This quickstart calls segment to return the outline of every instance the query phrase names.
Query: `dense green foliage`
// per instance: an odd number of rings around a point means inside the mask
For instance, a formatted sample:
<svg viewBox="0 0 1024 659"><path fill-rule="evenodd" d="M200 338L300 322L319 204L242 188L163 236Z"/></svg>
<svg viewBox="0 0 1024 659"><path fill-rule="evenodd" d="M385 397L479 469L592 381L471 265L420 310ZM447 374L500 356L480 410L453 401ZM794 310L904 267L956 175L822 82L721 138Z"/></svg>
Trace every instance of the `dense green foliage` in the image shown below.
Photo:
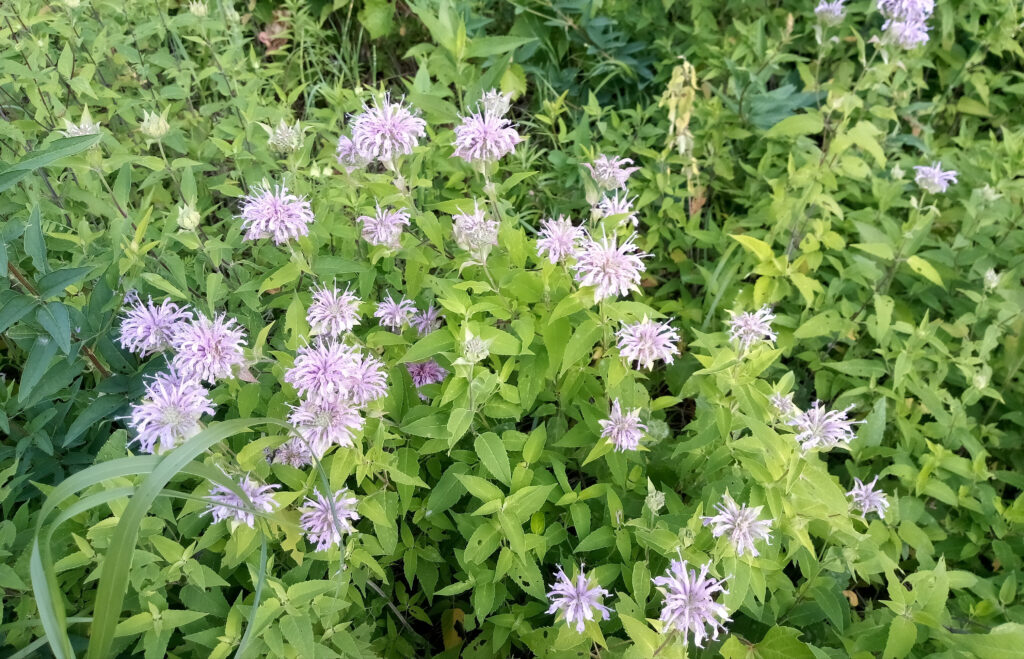
<svg viewBox="0 0 1024 659"><path fill-rule="evenodd" d="M685 657L1016 657L1024 645L1024 446L1024 315L1024 159L1022 9L1018 0L939 2L927 46L906 52L877 43L883 20L870 0L851 2L842 25L823 28L808 1L537 0L451 2L360 0L237 7L210 1L206 17L190 13L188 3L12 0L0 6L0 271L0 460L2 647L17 656L244 656ZM248 372L212 388L217 414L205 430L163 457L138 455L125 419L165 357L136 358L115 341L129 290L234 316L247 331ZM390 393L373 407L354 447L333 450L313 469L267 463L264 452L283 443L296 393L282 378L311 332L305 316L313 283L349 284L365 303L357 340L388 364ZM641 167L630 179L646 266L640 292L597 304L566 269L536 257L534 238L542 217L590 218L594 186L582 166L600 153L631 158ZM402 96L427 120L427 137L400 163L403 185L383 168L345 174L334 147L364 103L383 90ZM651 583L679 555L727 580L728 633L701 649L660 633L662 596ZM510 93L522 143L485 177L451 155L454 123L491 87ZM316 219L307 237L284 246L244 240L237 215L241 198L266 179L309 197ZM768 401L790 391L801 410L817 400L862 422L849 449L803 453ZM322 484L356 494L361 518L339 549L316 553L298 529L298 504ZM545 610L556 563L571 574L581 562L610 593L611 619L578 632ZM243 471L280 486L277 511L235 528L202 515L209 487ZM618 356L613 330L645 316L669 320L683 337L675 363L637 371ZM743 557L700 522L726 492L773 520L771 544ZM372 305L390 292L442 307L445 325L423 338L376 327ZM481 266L454 245L450 218L476 198L501 220L500 241ZM378 203L410 208L413 222L398 252L365 244L355 221ZM650 430L641 451L614 452L599 435L612 398L639 409ZM730 312L751 311L771 305L779 339L741 356L726 334ZM884 519L852 512L845 491L877 476L892 505ZM925 194L914 182L914 166L938 162L960 175L944 194ZM419 399L404 364L431 358L452 372ZM283 120L303 126L302 148L283 156L269 147L267 130ZM60 132L86 114L101 125L101 135L65 138ZM467 333L489 341L489 356L473 364L462 353ZM170 130L158 139L139 131L146 112L165 117ZM181 223L191 207L201 218L197 229Z"/></svg>

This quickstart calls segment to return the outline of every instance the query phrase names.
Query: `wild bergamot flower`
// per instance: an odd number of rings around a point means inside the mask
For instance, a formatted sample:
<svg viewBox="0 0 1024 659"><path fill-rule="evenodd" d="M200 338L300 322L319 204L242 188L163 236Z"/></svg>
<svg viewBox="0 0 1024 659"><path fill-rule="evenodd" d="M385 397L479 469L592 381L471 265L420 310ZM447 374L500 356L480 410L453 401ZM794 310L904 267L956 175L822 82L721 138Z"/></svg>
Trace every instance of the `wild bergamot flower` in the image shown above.
<svg viewBox="0 0 1024 659"><path fill-rule="evenodd" d="M419 387L431 384L443 382L449 372L442 367L434 360L429 360L424 362L419 362L407 363L406 367L412 379L414 386Z"/></svg>
<svg viewBox="0 0 1024 659"><path fill-rule="evenodd" d="M208 503L207 509L201 514L210 514L214 523L224 520L229 520L244 524L251 528L255 528L255 511L272 512L277 508L277 504L273 497L273 490L280 488L278 484L262 484L251 478L248 474L236 480L237 486L244 492L245 498L240 497L230 489L221 485L214 485L206 498Z"/></svg>
<svg viewBox="0 0 1024 659"><path fill-rule="evenodd" d="M409 225L409 213L404 209L386 209L377 204L374 216L365 215L358 217L357 221L363 224L362 236L369 244L386 246L394 249L401 248L400 240L404 227Z"/></svg>
<svg viewBox="0 0 1024 659"><path fill-rule="evenodd" d="M648 427L639 420L641 409L628 409L623 411L618 400L612 400L611 412L608 418L598 421L602 429L601 437L606 439L614 445L616 451L635 450Z"/></svg>
<svg viewBox="0 0 1024 659"><path fill-rule="evenodd" d="M215 413L208 391L196 380L183 378L173 372L159 373L148 383L142 402L132 405L129 426L137 432L135 440L144 453L161 453L175 448L201 431L200 419L204 415L211 415Z"/></svg>
<svg viewBox="0 0 1024 659"><path fill-rule="evenodd" d="M365 421L353 403L340 397L322 397L302 401L297 407L293 407L288 419L291 424L295 426L297 435L309 446L309 451L318 458L322 457L331 446L352 447L355 434L363 427Z"/></svg>
<svg viewBox="0 0 1024 659"><path fill-rule="evenodd" d="M739 505L726 493L720 503L715 504L716 515L701 517L705 526L712 526L712 533L715 538L725 535L736 550L738 556L742 556L748 552L755 557L759 555L755 545L755 541L764 540L770 544L770 536L771 520L762 520L758 518L763 506L749 507L745 504Z"/></svg>
<svg viewBox="0 0 1024 659"><path fill-rule="evenodd" d="M481 104L482 109L478 112L462 117L461 123L455 127L454 155L473 165L483 165L497 161L508 154L514 152L516 146L522 139L511 122L503 116L504 112L493 111L501 108L493 105Z"/></svg>
<svg viewBox="0 0 1024 659"><path fill-rule="evenodd" d="M884 491L875 489L875 485L878 480L878 475L869 483L864 483L858 478L854 477L855 483L853 488L846 493L852 500L853 504L860 509L862 516L866 517L869 512L874 511L883 519L890 504Z"/></svg>
<svg viewBox="0 0 1024 659"><path fill-rule="evenodd" d="M171 338L180 324L191 321L194 316L186 305L180 306L166 299L157 306L150 297L145 304L138 300L134 300L126 311L120 327L119 342L123 348L144 357L171 347Z"/></svg>
<svg viewBox="0 0 1024 659"><path fill-rule="evenodd" d="M245 330L237 325L236 320L222 313L211 319L199 313L194 320L177 324L171 337L171 344L176 353L172 359L172 366L179 375L186 378L193 378L213 383L219 379L233 377L235 368L245 365L243 349L245 338Z"/></svg>
<svg viewBox="0 0 1024 659"><path fill-rule="evenodd" d="M355 529L352 523L361 518L356 511L358 500L354 497L347 497L347 488L343 488L329 497L325 496L319 491L315 491L315 499L307 498L303 507L300 523L310 542L315 544L316 551L325 551L334 546L340 545L344 534L352 533Z"/></svg>
<svg viewBox="0 0 1024 659"><path fill-rule="evenodd" d="M700 571L689 569L686 560L673 560L665 575L652 579L665 598L660 616L663 626L663 633L679 632L687 644L689 633L693 633L695 645L702 648L704 639L717 640L719 633L725 630L724 623L730 622L726 607L714 599L717 594L727 594L722 580L708 576L710 562L701 566Z"/></svg>
<svg viewBox="0 0 1024 659"><path fill-rule="evenodd" d="M315 220L309 201L305 198L292 194L285 185L277 185L272 188L263 186L254 188L250 194L243 198L240 215L246 240L254 240L270 237L278 246L308 234L308 226Z"/></svg>
<svg viewBox="0 0 1024 659"><path fill-rule="evenodd" d="M956 183L958 174L955 170L942 171L941 162L937 162L930 166L915 166L915 182L924 190L932 194L936 194L945 193L951 183Z"/></svg>
<svg viewBox="0 0 1024 659"><path fill-rule="evenodd" d="M545 254L552 265L575 255L579 245L586 235L583 228L572 224L572 220L562 214L556 219L546 219L542 221L536 245L538 256L543 258Z"/></svg>
<svg viewBox="0 0 1024 659"><path fill-rule="evenodd" d="M555 574L555 580L547 594L548 600L552 603L546 613L561 613L567 625L575 625L575 630L579 633L585 631L586 622L595 619L595 614L600 614L604 620L610 619L610 611L602 602L602 598L610 596L609 592L596 583L584 573L582 564L576 579L570 579L559 564Z"/></svg>
<svg viewBox="0 0 1024 659"><path fill-rule="evenodd" d="M787 423L799 430L795 438L801 445L803 451L818 449L827 451L836 447L847 447L855 437L854 425L859 422L847 419L847 412L852 409L852 405L843 410L828 410L821 406L821 401L815 401L811 408L795 415Z"/></svg>
<svg viewBox="0 0 1024 659"><path fill-rule="evenodd" d="M671 324L650 320L645 315L642 321L624 326L617 332L619 353L630 362L636 361L636 367L653 368L655 360L661 360L667 363L673 363L675 355L679 353L677 345L680 340L679 333L669 325Z"/></svg>
<svg viewBox="0 0 1024 659"><path fill-rule="evenodd" d="M771 322L776 318L770 307L766 305L755 312L745 312L733 315L729 323L729 339L737 344L739 353L743 354L756 343L763 342L773 343L777 338L777 334L771 329Z"/></svg>
<svg viewBox="0 0 1024 659"><path fill-rule="evenodd" d="M414 302L401 296L397 302L389 292L386 298L379 303L374 315L379 321L380 325L400 333L402 328L410 323L413 315L417 311Z"/></svg>
<svg viewBox="0 0 1024 659"><path fill-rule="evenodd" d="M443 318L438 308L431 304L425 310L416 312L409 321L412 327L416 330L418 335L424 336L432 332L441 327Z"/></svg>
<svg viewBox="0 0 1024 659"><path fill-rule="evenodd" d="M627 294L632 290L638 290L641 274L645 269L642 258L649 255L641 252L637 255L638 248L634 242L635 234L619 244L615 236L603 235L599 241L589 236L585 237L582 244L576 252L576 262L572 267L576 281L582 286L595 286L595 301Z"/></svg>
<svg viewBox="0 0 1024 659"><path fill-rule="evenodd" d="M601 153L592 163L585 163L584 167L588 169L592 177L599 188L606 191L626 188L629 176L635 171L639 170L639 167L629 167L633 162L630 158L610 157Z"/></svg>
<svg viewBox="0 0 1024 659"><path fill-rule="evenodd" d="M307 320L310 325L312 333L336 337L358 325L360 321L359 306L361 300L347 288L342 292L334 285L329 288L325 286L313 289L312 302L307 312Z"/></svg>
<svg viewBox="0 0 1024 659"><path fill-rule="evenodd" d="M403 102L393 103L388 93L383 98L370 105L364 105L363 112L353 118L352 129L352 140L358 152L364 157L390 164L399 156L410 154L421 138L425 136L426 122L415 115Z"/></svg>

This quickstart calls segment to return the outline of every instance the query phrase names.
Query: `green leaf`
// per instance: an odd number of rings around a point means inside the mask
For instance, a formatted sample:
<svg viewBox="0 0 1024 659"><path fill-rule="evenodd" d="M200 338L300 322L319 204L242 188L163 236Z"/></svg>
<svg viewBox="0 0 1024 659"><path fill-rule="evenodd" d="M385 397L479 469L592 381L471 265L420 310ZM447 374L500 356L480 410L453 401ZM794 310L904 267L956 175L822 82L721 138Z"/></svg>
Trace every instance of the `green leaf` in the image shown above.
<svg viewBox="0 0 1024 659"><path fill-rule="evenodd" d="M68 268L55 271L44 276L37 281L37 287L39 290L39 297L44 299L62 294L67 286L79 282L83 277L93 269L89 267L78 267L76 268Z"/></svg>
<svg viewBox="0 0 1024 659"><path fill-rule="evenodd" d="M366 0L362 9L356 14L359 21L367 31L372 39L378 39L389 34L393 31L395 6L387 0Z"/></svg>
<svg viewBox="0 0 1024 659"><path fill-rule="evenodd" d="M773 627L755 647L755 656L761 659L815 659L815 655L805 643L798 640L801 633L799 630L787 627Z"/></svg>
<svg viewBox="0 0 1024 659"><path fill-rule="evenodd" d="M50 335L65 354L70 354L71 329L68 311L66 306L58 302L49 302L36 310L36 319Z"/></svg>
<svg viewBox="0 0 1024 659"><path fill-rule="evenodd" d="M559 373L560 376L577 363L590 357L595 345L602 335L602 329L594 320L587 319L575 330L566 344Z"/></svg>
<svg viewBox="0 0 1024 659"><path fill-rule="evenodd" d="M298 279L302 272L298 265L293 262L289 262L264 279L260 286L259 291L261 295L268 290L277 289Z"/></svg>
<svg viewBox="0 0 1024 659"><path fill-rule="evenodd" d="M44 274L49 272L49 266L47 260L47 251L41 227L41 219L39 205L37 204L33 206L24 235L24 247L25 251L31 258L33 266L37 271Z"/></svg>
<svg viewBox="0 0 1024 659"><path fill-rule="evenodd" d="M28 314L36 305L35 299L27 295L20 295L12 291L4 291L0 293L0 299L4 300L0 308L0 332L4 332L15 323Z"/></svg>
<svg viewBox="0 0 1024 659"><path fill-rule="evenodd" d="M730 237L737 241L748 251L755 255L760 262L770 261L773 257L772 247L767 243L748 234L731 234Z"/></svg>
<svg viewBox="0 0 1024 659"><path fill-rule="evenodd" d="M915 645L917 637L917 629L914 622L903 616L897 615L892 618L889 626L888 635L882 659L902 659L908 655Z"/></svg>
<svg viewBox="0 0 1024 659"><path fill-rule="evenodd" d="M19 403L24 402L49 368L52 360L56 354L57 348L56 342L45 336L38 336L34 342L30 350L23 369L19 389L18 399Z"/></svg>
<svg viewBox="0 0 1024 659"><path fill-rule="evenodd" d="M476 37L471 40L466 50L465 58L486 57L509 52L520 46L536 41L536 37L500 36L488 36L484 37Z"/></svg>
<svg viewBox="0 0 1024 659"><path fill-rule="evenodd" d="M485 468L494 476L507 486L511 486L511 469L507 451L501 438L493 432L488 432L477 437L474 443L475 450Z"/></svg>
<svg viewBox="0 0 1024 659"><path fill-rule="evenodd" d="M939 287L944 287L943 281L937 270L927 260L915 255L907 258L907 263L914 272L922 276Z"/></svg>
<svg viewBox="0 0 1024 659"><path fill-rule="evenodd" d="M58 139L51 143L41 150L30 152L21 160L0 171L0 192L4 192L30 173L35 169L52 165L65 158L85 151L99 143L102 136L97 134Z"/></svg>
<svg viewBox="0 0 1024 659"><path fill-rule="evenodd" d="M420 339L409 348L399 361L403 363L420 362L433 358L442 352L451 351L454 347L454 339L450 331L446 328L442 328Z"/></svg>
<svg viewBox="0 0 1024 659"><path fill-rule="evenodd" d="M824 123L822 115L815 111L810 111L806 113L790 116L777 123L773 126L765 133L765 137L769 138L784 137L789 137L801 135L808 135L820 133L824 128Z"/></svg>

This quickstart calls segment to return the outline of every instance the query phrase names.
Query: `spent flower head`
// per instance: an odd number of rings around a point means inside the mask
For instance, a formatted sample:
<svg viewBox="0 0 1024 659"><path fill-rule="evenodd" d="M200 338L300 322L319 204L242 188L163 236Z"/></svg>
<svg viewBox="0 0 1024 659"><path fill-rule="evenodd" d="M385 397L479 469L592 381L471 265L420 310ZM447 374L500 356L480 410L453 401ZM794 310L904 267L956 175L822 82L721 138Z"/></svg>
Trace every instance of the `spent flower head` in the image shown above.
<svg viewBox="0 0 1024 659"><path fill-rule="evenodd" d="M129 425L137 434L134 440L145 454L161 453L175 448L201 431L200 419L204 415L213 415L215 411L207 390L196 380L182 378L173 372L159 373L148 383L142 402L132 405Z"/></svg>
<svg viewBox="0 0 1024 659"><path fill-rule="evenodd" d="M409 225L410 213L404 209L386 209L377 204L374 216L365 215L358 217L357 221L362 223L362 237L372 245L382 245L396 250L401 247L400 240L404 227Z"/></svg>
<svg viewBox="0 0 1024 659"><path fill-rule="evenodd" d="M616 451L636 450L648 427L640 421L640 409L632 409L622 410L619 400L613 399L609 418L598 421L602 429L600 436L606 439L614 445Z"/></svg>
<svg viewBox="0 0 1024 659"><path fill-rule="evenodd" d="M629 176L635 171L639 170L639 167L628 167L633 163L632 159L617 156L609 157L601 153L592 163L585 163L584 167L588 169L592 177L599 188L606 191L626 188Z"/></svg>
<svg viewBox="0 0 1024 659"><path fill-rule="evenodd" d="M306 498L303 508L300 523L310 542L316 545L316 551L325 551L334 546L340 545L344 534L353 533L355 529L352 523L361 518L356 511L358 500L354 497L347 497L348 489L343 488L329 497L323 495L319 490L315 492L315 499Z"/></svg>
<svg viewBox="0 0 1024 659"><path fill-rule="evenodd" d="M642 366L647 369L652 369L656 360L661 360L669 364L673 363L675 355L679 354L678 344L680 340L679 334L669 323L650 320L645 315L641 321L631 324L624 324L622 328L617 331L619 354L629 362L635 362L638 368Z"/></svg>
<svg viewBox="0 0 1024 659"><path fill-rule="evenodd" d="M556 566L555 580L546 596L551 603L546 614L561 614L568 626L574 626L577 633L585 631L587 621L595 620L595 613L599 613L605 621L610 618L610 611L602 602L603 598L610 596L609 592L586 575L581 564L579 573L573 580L568 577L560 565Z"/></svg>
<svg viewBox="0 0 1024 659"><path fill-rule="evenodd" d="M360 321L360 315L359 311L360 299L347 288L343 292L333 285L329 288L325 286L314 289L311 304L307 312L307 318L313 334L320 334L336 337L358 325Z"/></svg>
<svg viewBox="0 0 1024 659"><path fill-rule="evenodd" d="M821 401L816 401L807 411L796 414L786 423L797 428L796 438L804 452L815 449L820 449L826 451L836 447L848 447L850 443L855 437L854 425L859 422L848 419L847 412L854 406L851 405L844 410L829 410L821 406Z"/></svg>
<svg viewBox="0 0 1024 659"><path fill-rule="evenodd" d="M178 212L177 223L180 230L187 231L194 231L200 226L202 217L193 204L187 203L177 207Z"/></svg>
<svg viewBox="0 0 1024 659"><path fill-rule="evenodd" d="M858 478L854 477L855 483L853 488L846 493L852 500L853 505L860 509L862 517L866 517L869 512L874 511L883 519L890 504L884 491L875 489L875 485L878 480L878 475L869 483L864 483Z"/></svg>
<svg viewBox="0 0 1024 659"><path fill-rule="evenodd" d="M272 188L264 184L253 189L251 193L243 198L240 213L246 240L255 240L270 237L278 246L308 234L308 225L315 221L310 203L306 198L292 194L285 185L276 185Z"/></svg>
<svg viewBox="0 0 1024 659"><path fill-rule="evenodd" d="M915 181L919 187L929 193L934 194L945 193L951 183L956 183L958 174L955 170L942 171L941 162L937 162L930 166L914 166L916 174Z"/></svg>
<svg viewBox="0 0 1024 659"><path fill-rule="evenodd" d="M172 366L182 377L193 378L213 383L219 379L233 377L235 367L242 367L245 363L243 348L245 340L245 330L237 325L236 320L222 313L211 319L201 314L197 314L194 320L177 324L171 338L171 344L176 353L172 359Z"/></svg>
<svg viewBox="0 0 1024 659"><path fill-rule="evenodd" d="M144 357L171 347L171 339L180 324L192 321L193 315L187 306L180 306L165 298L159 305L154 305L151 296L145 304L136 299L125 312L120 328L119 342L123 348Z"/></svg>
<svg viewBox="0 0 1024 659"><path fill-rule="evenodd" d="M724 585L724 579L709 577L710 562L700 566L700 570L689 569L686 560L673 560L665 575L653 579L653 583L665 597L660 617L663 624L662 633L679 632L682 636L684 645L688 643L689 633L693 634L696 647L702 647L705 639L717 640L720 632L725 631L724 623L729 622L728 612L724 605L714 600L717 594L727 594Z"/></svg>
<svg viewBox="0 0 1024 659"><path fill-rule="evenodd" d="M546 219L542 221L536 245L538 256L542 257L546 256L551 264L555 264L575 255L576 251L586 234L583 228L572 224L571 219L561 214L557 219Z"/></svg>
<svg viewBox="0 0 1024 659"><path fill-rule="evenodd" d="M755 545L756 541L763 540L770 544L770 538L771 520L759 520L759 515L763 506L749 507L745 504L739 506L727 492L720 503L715 504L716 515L701 517L705 526L712 526L712 533L715 538L725 535L736 550L738 556L742 556L748 552L756 557L759 553Z"/></svg>
<svg viewBox="0 0 1024 659"><path fill-rule="evenodd" d="M255 529L255 511L272 512L278 507L273 497L273 490L280 488L279 484L262 484L246 475L235 481L237 486L244 492L245 497L240 497L230 489L221 485L214 485L206 498L208 503L207 509L201 514L210 514L214 523L224 520L231 520Z"/></svg>
<svg viewBox="0 0 1024 659"><path fill-rule="evenodd" d="M590 235L585 237L581 246L576 253L576 263L572 266L574 277L580 286L595 286L595 303L607 298L626 295L632 290L639 290L639 284L645 267L642 259L649 255L642 252L636 253L639 249L634 242L635 234L629 237L619 244L616 236L605 235L599 240L594 240Z"/></svg>
<svg viewBox="0 0 1024 659"><path fill-rule="evenodd" d="M410 154L421 138L425 136L426 122L414 114L414 112L402 102L392 102L389 94L385 94L382 99L375 100L373 104L364 105L363 111L352 119L352 140L359 153L366 157L390 165L398 156Z"/></svg>

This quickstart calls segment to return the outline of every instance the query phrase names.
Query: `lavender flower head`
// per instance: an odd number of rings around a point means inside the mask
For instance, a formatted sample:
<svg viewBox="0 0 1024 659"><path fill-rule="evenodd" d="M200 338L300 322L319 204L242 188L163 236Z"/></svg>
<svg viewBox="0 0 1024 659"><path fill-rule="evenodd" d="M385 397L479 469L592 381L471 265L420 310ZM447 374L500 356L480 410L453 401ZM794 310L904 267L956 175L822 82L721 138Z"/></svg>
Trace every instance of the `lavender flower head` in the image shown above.
<svg viewBox="0 0 1024 659"><path fill-rule="evenodd" d="M293 367L287 370L284 377L285 382L293 385L300 395L314 399L325 398L329 399L341 396L345 378L351 373L354 363L358 358L354 348L332 340L319 340L312 345L299 347Z"/></svg>
<svg viewBox="0 0 1024 659"><path fill-rule="evenodd" d="M272 189L268 187L257 187L250 194L243 198L240 215L246 240L254 240L270 237L276 245L280 245L308 234L308 225L315 220L309 201L302 197L291 194L285 185L277 185Z"/></svg>
<svg viewBox="0 0 1024 659"><path fill-rule="evenodd" d="M647 369L652 369L656 360L662 360L669 364L673 363L675 355L679 353L677 345L680 340L679 334L670 324L651 320L644 316L642 321L629 325L625 325L616 333L620 355L630 362L635 361L637 367L642 366Z"/></svg>
<svg viewBox="0 0 1024 659"><path fill-rule="evenodd" d="M362 113L354 117L352 128L352 140L358 153L365 157L390 165L398 156L410 154L421 138L425 136L426 122L417 116L401 102L393 103L386 93L382 101L375 101L373 105L365 105Z"/></svg>
<svg viewBox="0 0 1024 659"><path fill-rule="evenodd" d="M638 290L641 274L645 269L642 258L649 255L642 252L636 255L638 248L634 242L635 234L624 240L620 246L615 236L604 235L600 240L594 240L588 235L575 255L577 262L572 266L575 278L580 286L595 286L595 302L610 297L626 295L632 290Z"/></svg>
<svg viewBox="0 0 1024 659"><path fill-rule="evenodd" d="M546 613L549 614L561 612L567 625L575 624L575 630L579 633L585 632L586 622L595 620L595 612L600 613L604 621L610 619L610 611L602 602L602 598L610 596L609 592L586 576L581 565L580 571L575 579L570 579L558 564L553 583L547 597L551 604Z"/></svg>
<svg viewBox="0 0 1024 659"><path fill-rule="evenodd" d="M541 222L540 236L537 240L536 245L538 257L546 256L551 264L556 264L574 255L580 243L586 235L582 227L574 226L568 217L561 215L556 219L546 219Z"/></svg>
<svg viewBox="0 0 1024 659"><path fill-rule="evenodd" d="M313 464L313 455L309 444L301 438L297 437L287 441L279 447L273 454L273 462L288 465L295 468L300 469Z"/></svg>
<svg viewBox="0 0 1024 659"><path fill-rule="evenodd" d="M357 221L362 223L362 237L369 243L373 245L382 245L394 249L400 248L400 239L404 227L410 224L409 220L410 214L404 209L395 210L391 209L383 209L378 203L374 216L365 215L358 217Z"/></svg>
<svg viewBox="0 0 1024 659"><path fill-rule="evenodd" d="M354 497L347 497L348 488L342 488L329 498L317 491L314 499L307 498L303 507L300 523L310 542L316 544L316 551L325 551L341 543L343 534L355 532L352 522L361 518L355 510L358 500Z"/></svg>
<svg viewBox="0 0 1024 659"><path fill-rule="evenodd" d="M775 392L769 397L769 401L773 406L781 419L786 420L791 418L800 413L793 401L793 393L783 395L779 392Z"/></svg>
<svg viewBox="0 0 1024 659"><path fill-rule="evenodd" d="M387 327L397 332L401 332L402 328L410 323L412 316L416 311L415 303L403 296L396 303L389 292L386 298L378 304L377 309L374 313L374 317L378 318L381 326Z"/></svg>
<svg viewBox="0 0 1024 659"><path fill-rule="evenodd" d="M179 306L166 298L159 306L154 305L151 297L144 305L136 297L121 322L119 341L123 348L144 357L171 347L171 337L180 323L189 322L193 317L187 306Z"/></svg>
<svg viewBox="0 0 1024 659"><path fill-rule="evenodd" d="M293 408L288 420L294 426L299 437L309 448L309 452L318 458L322 457L331 446L352 447L355 434L364 426L364 420L352 403L340 397L334 398L329 397L306 400Z"/></svg>
<svg viewBox="0 0 1024 659"><path fill-rule="evenodd" d="M359 308L360 300L347 288L342 292L333 285L329 288L325 287L314 289L311 304L307 312L307 319L314 334L323 334L336 337L345 332L350 330L360 322Z"/></svg>
<svg viewBox="0 0 1024 659"><path fill-rule="evenodd" d="M915 181L922 189L929 193L934 194L945 193L951 183L956 183L958 174L955 170L943 171L941 168L941 163L937 162L930 166L914 166L916 172Z"/></svg>
<svg viewBox="0 0 1024 659"><path fill-rule="evenodd" d="M639 170L639 167L628 167L633 163L632 159L615 156L610 158L602 153L591 163L585 163L584 167L588 169L597 186L601 189L607 191L626 188L628 178L635 171Z"/></svg>
<svg viewBox="0 0 1024 659"><path fill-rule="evenodd" d="M754 543L759 540L764 540L770 544L770 536L771 520L763 520L757 519L763 506L749 507L745 504L738 506L731 496L727 493L721 502L713 506L718 514L701 518L705 526L713 526L712 535L717 538L726 535L740 557L748 552L757 557L759 553Z"/></svg>
<svg viewBox="0 0 1024 659"><path fill-rule="evenodd" d="M206 498L208 502L208 507L202 514L210 514L214 523L224 520L229 520L244 524L251 528L255 528L255 520L254 511L273 512L277 506L276 502L273 498L273 490L279 488L278 484L263 485L246 475L235 483L246 495L245 499L241 498L234 492L222 485L214 485Z"/></svg>
<svg viewBox="0 0 1024 659"><path fill-rule="evenodd" d="M200 419L204 414L213 415L215 411L206 389L196 380L180 378L175 372L157 374L147 386L143 402L133 405L129 425L137 434L135 440L145 454L162 453L178 446L198 433L201 429Z"/></svg>
<svg viewBox="0 0 1024 659"><path fill-rule="evenodd" d="M846 10L844 6L845 0L821 0L815 9L814 12L819 21L829 26L833 27L842 23L845 16Z"/></svg>
<svg viewBox="0 0 1024 659"><path fill-rule="evenodd" d="M726 607L714 600L717 593L727 594L722 580L707 576L711 563L702 565L699 572L688 568L687 561L673 560L665 575L652 579L665 598L660 618L663 623L663 633L680 632L685 646L692 631L696 647L702 647L705 639L717 640L720 632L725 631L724 623L730 621Z"/></svg>
<svg viewBox="0 0 1024 659"><path fill-rule="evenodd" d="M866 517L869 512L874 511L883 519L890 504L884 491L873 489L878 480L877 475L872 482L866 484L859 479L855 477L855 485L850 491L845 494L851 498L854 505L860 509L862 516Z"/></svg>
<svg viewBox="0 0 1024 659"><path fill-rule="evenodd" d="M616 451L636 450L647 428L639 419L641 409L628 409L624 412L621 408L619 401L616 399L612 401L611 412L608 419L600 420L599 423L602 429L600 436L614 444Z"/></svg>
<svg viewBox="0 0 1024 659"><path fill-rule="evenodd" d="M934 10L934 0L878 0L878 9L887 20L882 27L885 32L884 40L893 43L906 50L912 49L928 41L928 30L927 21L931 16Z"/></svg>
<svg viewBox="0 0 1024 659"><path fill-rule="evenodd" d="M629 198L627 194L620 195L616 193L602 198L594 208L597 215L600 219L604 219L615 216L623 216L623 219L619 222L619 226L623 226L628 223L636 227L639 223L638 217L633 207L633 203L637 197Z"/></svg>
<svg viewBox="0 0 1024 659"><path fill-rule="evenodd" d="M172 367L182 378L193 378L214 384L218 379L233 377L233 368L245 365L243 346L245 339L245 330L237 326L235 318L228 318L222 312L212 320L199 313L193 321L178 324L171 338L171 344L176 353L172 360Z"/></svg>
<svg viewBox="0 0 1024 659"><path fill-rule="evenodd" d="M336 159L339 164L345 168L346 173L350 174L354 171L361 169L370 163L374 159L365 155L357 149L356 144L348 137L342 134L339 138L336 150Z"/></svg>
<svg viewBox="0 0 1024 659"><path fill-rule="evenodd" d="M388 391L385 365L381 360L371 355L363 355L356 353L350 368L341 384L342 395L356 405L365 405L386 395Z"/></svg>
<svg viewBox="0 0 1024 659"><path fill-rule="evenodd" d="M495 103L493 99L486 103L481 100L479 112L463 117L461 123L455 127L454 156L460 157L468 163L475 166L496 162L506 155L513 152L516 146L522 139L513 126L512 122L503 116L508 109L507 102L503 104Z"/></svg>
<svg viewBox="0 0 1024 659"><path fill-rule="evenodd" d="M771 323L775 318L770 307L766 305L755 312L745 312L733 316L730 322L729 336L731 341L736 342L741 355L755 344L762 341L772 343L777 339L777 335L771 328Z"/></svg>
<svg viewBox="0 0 1024 659"><path fill-rule="evenodd" d="M492 247L498 244L499 221L488 219L486 209L482 208L475 201L473 212L453 214L453 232L456 243L461 248L469 252L475 259L484 260Z"/></svg>
<svg viewBox="0 0 1024 659"><path fill-rule="evenodd" d="M412 317L410 321L411 326L416 330L419 336L425 336L430 333L441 327L443 317L439 312L438 308L431 304L425 310L416 312Z"/></svg>
<svg viewBox="0 0 1024 659"><path fill-rule="evenodd" d="M414 363L407 363L406 367L414 384L417 388L431 384L443 382L449 372L442 367L434 360L427 360L429 361Z"/></svg>
<svg viewBox="0 0 1024 659"><path fill-rule="evenodd" d="M800 444L804 452L815 449L819 449L827 451L836 447L848 448L849 443L854 439L856 434L853 427L858 421L849 420L846 413L854 406L852 405L843 410L828 410L821 407L821 401L817 401L806 411L798 414L786 422L797 429L796 439Z"/></svg>

